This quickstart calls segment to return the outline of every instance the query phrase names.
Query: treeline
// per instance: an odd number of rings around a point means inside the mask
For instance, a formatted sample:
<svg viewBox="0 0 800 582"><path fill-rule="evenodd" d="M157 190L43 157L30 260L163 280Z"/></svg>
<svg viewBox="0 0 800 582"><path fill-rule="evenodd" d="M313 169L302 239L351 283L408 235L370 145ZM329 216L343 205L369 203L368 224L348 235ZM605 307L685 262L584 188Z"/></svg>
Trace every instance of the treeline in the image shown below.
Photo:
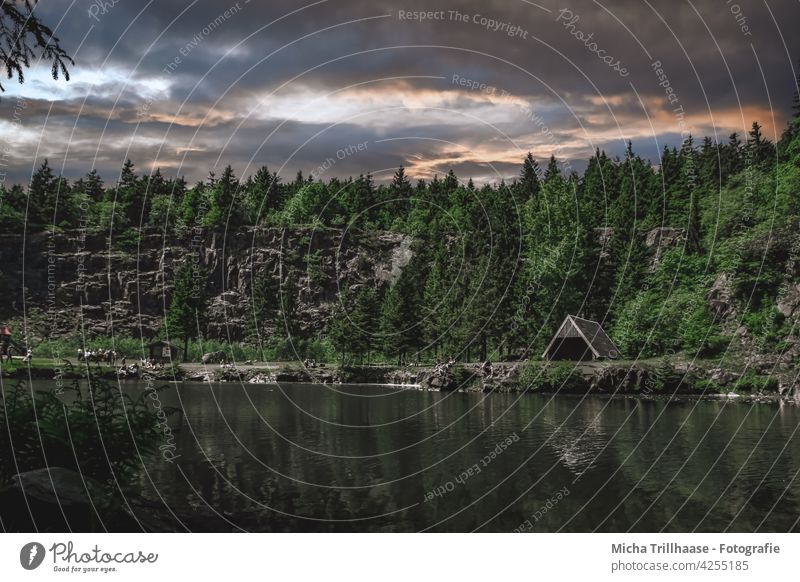
<svg viewBox="0 0 800 582"><path fill-rule="evenodd" d="M418 187L403 219L393 226L414 235L414 258L395 286L382 295L367 287L344 299L328 335L339 353L358 358L373 353L405 360L421 352L427 360L451 356L471 360L529 354L537 357L567 313L601 321L628 357L643 357L684 350L705 357L721 353L731 343L723 319L731 313L714 309L707 296L721 272L731 272L732 300L764 349L773 348L790 331L775 307L798 228L800 209L800 145L789 131L778 147L764 138L757 124L743 142L735 134L722 146L706 138L698 148L689 138L680 149L664 148L658 168L634 153L630 145L623 159L611 159L601 151L592 157L583 176L563 175L552 158L543 172L530 154L525 160L519 177L514 183L480 187L460 184L453 174ZM656 256L659 235L666 237L678 232L676 244ZM390 188L409 188L399 172ZM648 247L647 233L656 234L655 244Z"/></svg>
<svg viewBox="0 0 800 582"><path fill-rule="evenodd" d="M72 183L56 175L45 161L27 187L2 188L0 219L8 229L53 225L57 228L113 229L118 240L136 237L142 228L188 235L197 226L221 231L256 225L283 226L307 225L405 233L413 237L413 258L393 287L366 287L344 292L324 337L296 339L326 343L344 360L460 358L468 361L541 350L567 312L603 322L626 356L648 356L680 349L706 356L722 352L731 342L724 321L730 310L713 309L707 297L722 273L729 273L730 298L749 333L766 347L775 347L790 329L775 308L781 286L785 284L800 212L800 123L795 115L778 144L767 140L756 122L747 136L731 135L726 143L688 139L678 148L665 147L657 164L639 157L630 145L622 159L597 151L582 175L564 175L553 157L543 170L529 153L516 180L481 186L459 180L452 171L441 178L412 182L401 167L389 183L376 185L371 176L323 181L299 174L289 183L265 167L243 181L229 167L190 188L182 178L167 178L159 172L140 177L128 160L114 186L107 187L95 171ZM291 313L297 308L294 293L285 293L287 282L256 281L251 299L256 319L276 321L291 334ZM167 324L173 323L172 336L192 338L206 301L179 287L191 277L180 270ZM657 256L646 234L660 228L676 229L680 241Z"/></svg>

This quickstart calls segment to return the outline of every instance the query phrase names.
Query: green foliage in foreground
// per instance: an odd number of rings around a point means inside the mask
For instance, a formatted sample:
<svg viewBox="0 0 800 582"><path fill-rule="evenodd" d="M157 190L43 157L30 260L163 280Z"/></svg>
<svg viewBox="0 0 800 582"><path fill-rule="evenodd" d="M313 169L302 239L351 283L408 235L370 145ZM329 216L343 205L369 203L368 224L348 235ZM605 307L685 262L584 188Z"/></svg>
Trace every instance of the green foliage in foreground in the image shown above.
<svg viewBox="0 0 800 582"><path fill-rule="evenodd" d="M56 390L34 390L23 382L3 383L0 420L0 485L8 484L14 474L46 467L62 467L74 470L108 487L110 491L125 489L140 469L144 458L156 453L164 437L164 420L158 417L150 395L161 389L144 391L136 399L121 391L117 386L91 376L89 380L63 387L63 394L57 395ZM169 418L176 410L164 407L164 412Z"/></svg>

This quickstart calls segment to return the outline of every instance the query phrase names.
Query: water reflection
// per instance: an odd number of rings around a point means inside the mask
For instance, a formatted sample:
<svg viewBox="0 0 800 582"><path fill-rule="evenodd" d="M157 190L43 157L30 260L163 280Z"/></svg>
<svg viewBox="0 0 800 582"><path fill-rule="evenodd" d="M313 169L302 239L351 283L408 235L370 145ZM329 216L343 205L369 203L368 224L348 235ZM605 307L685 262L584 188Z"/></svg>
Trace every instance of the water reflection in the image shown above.
<svg viewBox="0 0 800 582"><path fill-rule="evenodd" d="M674 402L533 395L446 394L373 386L326 387L317 385L247 386L182 384L161 395L164 401L184 410L177 439L179 459L172 465L156 457L145 462L148 476L141 479L142 494L160 504L158 493L178 515L188 516L192 529L227 530L348 531L510 531L529 519L535 531L720 531L797 531L800 487L795 477L800 465L797 431L800 413L796 407L701 401ZM570 493L544 514L539 510L552 495L566 486ZM493 455L501 441L515 434L519 439Z"/></svg>

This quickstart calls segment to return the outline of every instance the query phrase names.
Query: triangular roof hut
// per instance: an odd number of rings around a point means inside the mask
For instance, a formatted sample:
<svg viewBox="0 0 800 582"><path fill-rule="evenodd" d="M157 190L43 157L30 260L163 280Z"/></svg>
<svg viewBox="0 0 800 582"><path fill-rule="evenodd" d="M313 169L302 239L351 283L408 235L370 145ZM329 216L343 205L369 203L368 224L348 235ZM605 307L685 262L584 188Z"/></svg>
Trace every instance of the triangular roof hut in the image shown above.
<svg viewBox="0 0 800 582"><path fill-rule="evenodd" d="M180 356L182 349L165 341L160 340L151 343L149 347L150 359L157 362L167 362L171 360L177 360Z"/></svg>
<svg viewBox="0 0 800 582"><path fill-rule="evenodd" d="M568 314L544 352L542 357L549 360L567 360L580 361L594 359L615 359L619 357L619 351L611 339L597 322L570 315Z"/></svg>

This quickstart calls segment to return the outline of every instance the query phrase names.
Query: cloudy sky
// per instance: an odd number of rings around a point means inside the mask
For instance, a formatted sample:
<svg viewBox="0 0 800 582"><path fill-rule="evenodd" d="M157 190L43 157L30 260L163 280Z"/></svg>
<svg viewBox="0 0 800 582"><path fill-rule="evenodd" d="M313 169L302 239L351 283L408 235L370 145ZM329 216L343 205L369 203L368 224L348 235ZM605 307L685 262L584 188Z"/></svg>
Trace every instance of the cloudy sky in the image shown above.
<svg viewBox="0 0 800 582"><path fill-rule="evenodd" d="M5 161L10 181L25 181L45 157L71 179L96 167L108 182L114 181L125 158L131 158L142 173L156 169L196 181L230 163L238 175L249 175L263 163L290 179L299 169L324 178L371 172L380 180L403 163L413 176L427 178L452 168L463 180L492 181L518 174L521 159L530 149L540 161L554 153L566 169L578 169L596 147L620 155L629 139L635 150L657 163L661 147L680 144L682 132L726 141L731 132L745 132L756 119L774 140L790 115L800 48L800 1L794 0L603 0L480 0L395 2L386 0L238 0L44 0L36 10L75 60L70 82L51 80L47 66L29 71L24 86L8 80L0 105L2 137L9 152Z"/></svg>

